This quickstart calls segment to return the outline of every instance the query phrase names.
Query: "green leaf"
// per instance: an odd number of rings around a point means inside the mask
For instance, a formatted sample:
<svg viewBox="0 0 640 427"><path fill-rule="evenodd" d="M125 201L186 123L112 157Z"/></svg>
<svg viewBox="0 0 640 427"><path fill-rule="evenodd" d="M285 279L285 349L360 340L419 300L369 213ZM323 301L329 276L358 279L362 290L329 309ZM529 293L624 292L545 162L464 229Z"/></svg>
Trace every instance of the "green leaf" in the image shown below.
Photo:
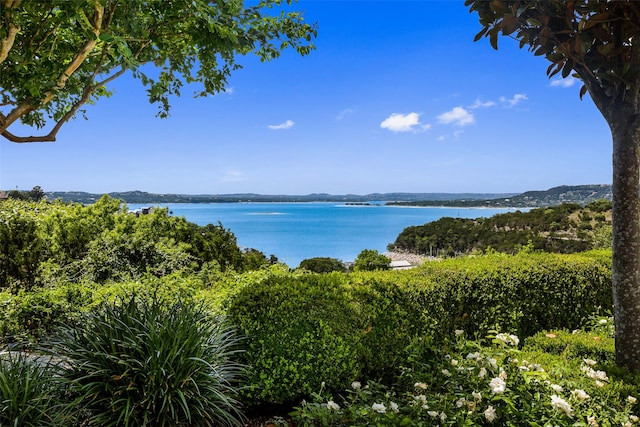
<svg viewBox="0 0 640 427"><path fill-rule="evenodd" d="M583 85L580 90L579 94L581 101L583 97L587 92L587 88L586 85L583 84Z"/></svg>

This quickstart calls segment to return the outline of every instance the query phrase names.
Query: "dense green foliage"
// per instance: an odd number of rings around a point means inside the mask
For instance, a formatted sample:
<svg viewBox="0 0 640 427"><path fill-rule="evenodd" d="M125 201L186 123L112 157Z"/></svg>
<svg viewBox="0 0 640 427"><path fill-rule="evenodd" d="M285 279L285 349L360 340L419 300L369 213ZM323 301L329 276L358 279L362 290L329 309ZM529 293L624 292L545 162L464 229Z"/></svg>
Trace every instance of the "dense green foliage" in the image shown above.
<svg viewBox="0 0 640 427"><path fill-rule="evenodd" d="M550 389L530 376L588 391L594 406L579 404L567 392L564 396L582 421L602 406L602 419L619 423L630 419L632 406L615 403L629 394L637 396L636 379L611 367L611 327L593 320L594 313L607 313L611 308L611 252L608 249L568 255L533 251L533 244L524 246L516 256L488 251L482 255L432 261L406 271L381 270L389 261L375 251L362 251L362 260L380 260L382 265L352 272L315 273L306 269L291 270L254 250L239 250L231 233L220 225L203 227L170 216L165 209L138 216L128 213L119 202L107 197L90 206L10 200L0 204L4 277L7 280L0 291L0 351L14 343L35 339L47 349L62 330L63 344L55 348L66 371L56 389L63 397L47 392L52 372L24 370L18 362L5 365L12 376L6 389L21 387L21 380L34 379L33 400L14 401L11 414L36 410L56 400L60 404L46 412L64 419L50 425L204 425L234 423L241 418L240 409L263 410L280 405L288 410L307 398L308 403L292 415L301 425L438 425L444 413L454 425L486 425L487 419L482 411L495 408L497 418L527 423L531 418L568 426L569 421L548 402ZM563 367L568 359L579 374L583 357L593 359L621 380L612 378L602 390ZM504 349L499 342L476 340L496 331L513 333L529 343L526 349ZM489 381L504 370L508 376L506 393L491 396ZM570 334L565 331L591 325L599 328L597 341L592 335ZM547 363L554 372L528 374L521 367ZM605 201L590 206L589 216L609 215ZM215 321L216 316L226 315L228 326L242 335L240 342L230 331ZM472 391L482 392L484 399L469 407ZM248 367L246 380L236 381L240 365ZM205 353L219 342L223 359L216 359L215 352ZM457 372L452 360L475 375ZM215 371L213 360L224 360L222 371ZM428 390L414 389L415 382L428 384ZM466 354L484 354L482 359L467 359ZM348 384L361 382L362 389L348 388ZM515 362L516 357L529 360L528 365ZM466 411L457 405L465 398ZM426 410L415 399L425 399ZM45 388L34 385L41 379Z"/></svg>
<svg viewBox="0 0 640 427"><path fill-rule="evenodd" d="M611 307L610 264L605 251L581 255L524 254L516 256L497 255L429 263L419 268L403 271L382 271L324 275L308 274L295 277L274 278L255 285L249 284L232 297L228 310L229 318L247 337L247 351L244 361L252 366L249 396L259 401L280 403L300 399L324 384L328 390L336 391L335 386L359 378L387 381L397 376L401 367L407 364L406 346L423 336L441 340L454 335L455 329L464 329L470 336L483 335L494 329L512 331L525 338L545 329L562 328L577 328L601 307Z"/></svg>
<svg viewBox="0 0 640 427"><path fill-rule="evenodd" d="M437 256L445 256L486 250L490 248L500 252L514 253L531 243L533 249L549 252L572 253L602 247L611 247L610 239L607 246L601 235L611 231L611 203L605 200L598 200L583 208L577 204L564 204L554 207L533 209L527 212L518 211L510 213L498 214L488 218L467 219L446 217L420 226L409 227L402 231L393 244L389 245L389 249Z"/></svg>
<svg viewBox="0 0 640 427"><path fill-rule="evenodd" d="M188 222L183 217L171 217L166 209L152 209L148 215L136 215L128 213L118 200L105 196L93 204L86 205L8 200L0 203L0 288L8 288L15 291L32 287L84 281L99 282L136 280L147 274L160 277L181 270L196 272L204 268L210 269L214 267L222 271L233 270L256 269L271 262L263 255L254 250L240 251L234 235L220 224L201 226Z"/></svg>
<svg viewBox="0 0 640 427"><path fill-rule="evenodd" d="M344 272L346 268L343 262L337 259L328 257L316 257L314 258L305 259L300 263L298 268L307 270L311 272L320 273L327 273L336 271L339 272Z"/></svg>

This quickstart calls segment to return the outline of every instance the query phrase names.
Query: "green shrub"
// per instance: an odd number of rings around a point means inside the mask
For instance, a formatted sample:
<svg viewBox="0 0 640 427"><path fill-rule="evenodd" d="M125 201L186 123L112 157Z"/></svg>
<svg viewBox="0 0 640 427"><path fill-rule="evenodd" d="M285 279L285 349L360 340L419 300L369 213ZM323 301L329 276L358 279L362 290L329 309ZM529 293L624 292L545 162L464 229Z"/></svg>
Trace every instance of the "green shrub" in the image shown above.
<svg viewBox="0 0 640 427"><path fill-rule="evenodd" d="M359 313L359 309L352 301L344 284L345 276L335 273L322 275L310 274L298 276L272 277L252 285L247 285L231 299L228 308L229 319L246 337L245 345L247 350L241 359L251 366L246 397L254 403L281 403L290 402L309 394L324 382L330 390L360 375L359 352L358 341L367 325Z"/></svg>
<svg viewBox="0 0 640 427"><path fill-rule="evenodd" d="M67 358L68 364L64 377L70 392L77 397L74 406L89 413L84 423L105 426L140 426L144 425L165 426L192 425L204 426L225 425L241 425L243 417L240 411L235 385L245 372L242 366L230 361L237 345L236 335L218 318L213 318L200 307L188 302L178 302L168 305L156 298L142 299L132 296L86 314L83 322L74 328L65 328L56 346L58 352Z"/></svg>
<svg viewBox="0 0 640 427"><path fill-rule="evenodd" d="M302 260L297 268L307 270L311 272L320 273L327 273L336 271L339 272L345 272L346 270L345 264L341 261L337 259L328 257L316 257Z"/></svg>
<svg viewBox="0 0 640 427"><path fill-rule="evenodd" d="M560 355L567 359L591 359L601 363L615 363L614 341L612 337L608 337L598 333L581 331L569 332L565 330L554 330L541 332L527 338L523 350L530 351L539 351L550 354Z"/></svg>
<svg viewBox="0 0 640 427"><path fill-rule="evenodd" d="M515 256L501 255L490 255L432 262L411 270L393 272L359 273L362 278L397 283L422 310L429 333L438 336L452 336L454 329L463 329L469 333L484 335L490 330L509 330L524 338L542 330L562 328L573 329L579 328L599 308L608 309L612 308L610 260L606 258L606 251L598 251L593 253L568 255L537 253L528 253Z"/></svg>
<svg viewBox="0 0 640 427"><path fill-rule="evenodd" d="M63 389L54 375L55 366L49 363L49 358L37 358L18 351L0 351L0 426L7 426L36 427L69 425L71 420L64 415L64 405L62 405Z"/></svg>

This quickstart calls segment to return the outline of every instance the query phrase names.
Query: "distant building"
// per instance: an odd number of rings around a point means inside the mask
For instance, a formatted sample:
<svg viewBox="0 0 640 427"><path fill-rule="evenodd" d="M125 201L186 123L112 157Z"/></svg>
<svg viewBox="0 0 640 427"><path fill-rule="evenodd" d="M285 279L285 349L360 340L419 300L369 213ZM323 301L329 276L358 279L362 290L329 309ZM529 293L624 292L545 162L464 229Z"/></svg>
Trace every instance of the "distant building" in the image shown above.
<svg viewBox="0 0 640 427"><path fill-rule="evenodd" d="M398 260L394 261L391 261L390 265L391 269L395 270L399 270L410 269L414 267L409 261L405 260Z"/></svg>
<svg viewBox="0 0 640 427"><path fill-rule="evenodd" d="M4 200L9 198L9 193L5 191L0 190L0 200Z"/></svg>
<svg viewBox="0 0 640 427"><path fill-rule="evenodd" d="M128 213L136 215L136 217L139 217L141 215L148 215L153 209L153 207L142 207L137 209L131 210L129 210Z"/></svg>

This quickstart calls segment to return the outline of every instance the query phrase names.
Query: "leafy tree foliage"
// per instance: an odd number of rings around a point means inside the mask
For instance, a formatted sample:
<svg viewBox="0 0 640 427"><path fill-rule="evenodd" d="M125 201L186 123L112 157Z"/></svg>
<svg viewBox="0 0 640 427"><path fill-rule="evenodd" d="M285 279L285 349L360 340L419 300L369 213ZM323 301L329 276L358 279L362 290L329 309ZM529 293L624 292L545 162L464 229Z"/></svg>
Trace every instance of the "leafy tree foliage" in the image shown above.
<svg viewBox="0 0 640 427"><path fill-rule="evenodd" d="M159 277L181 270L198 271L205 266L215 265L222 271L230 270L241 271L250 270L268 263L266 255L251 249L252 259L238 247L235 236L220 224L201 226L187 222L184 218L170 216L167 209L154 209L147 215L137 216L129 213L119 200L104 196L93 205L85 206L74 204L35 202L8 200L0 203L0 288L27 289L37 285L86 280L98 282L132 280L147 274Z"/></svg>
<svg viewBox="0 0 640 427"><path fill-rule="evenodd" d="M129 70L147 89L149 101L159 105L159 117L166 117L169 112L171 95L180 96L183 84L198 83L197 97L223 91L231 72L241 67L235 56L254 53L264 61L277 58L283 49L292 48L304 56L313 48L311 41L316 34L315 25L306 24L300 12L287 10L275 15L272 10L283 3L291 4L292 0L262 0L246 8L242 1L181 0L177 1L153 0L143 1L97 0L68 1L38 0L0 0L0 120L0 135L13 142L54 141L61 126L76 115L85 105L110 94L105 86ZM41 128L53 121L53 125L48 133L40 136L19 136L10 132L9 127L20 121L27 125Z"/></svg>
<svg viewBox="0 0 640 427"><path fill-rule="evenodd" d="M354 263L354 271L365 271L386 270L390 269L390 265L391 259L381 254L377 250L365 249L359 253Z"/></svg>
<svg viewBox="0 0 640 427"><path fill-rule="evenodd" d="M610 201L597 201L583 208L576 204L565 204L554 207L533 209L527 212L519 211L495 215L489 218L468 219L447 217L419 226L408 227L401 232L389 249L436 256L484 251L490 249L505 253L516 253L529 244L533 250L561 253L573 253L606 246L606 234L596 238L592 230L608 226L610 222L608 214L611 208ZM609 206L609 211L601 210Z"/></svg>
<svg viewBox="0 0 640 427"><path fill-rule="evenodd" d="M346 268L343 262L337 259L328 257L316 257L314 258L304 259L300 264L298 268L307 270L312 272L319 273L325 273L337 271L340 272L345 272Z"/></svg>
<svg viewBox="0 0 640 427"><path fill-rule="evenodd" d="M560 73L563 78L572 74L584 83L580 91L580 97L588 93L611 128L613 147L613 177L612 184L613 222L612 226L613 246L613 277L614 315L616 326L616 360L618 364L640 372L640 88L640 3L633 1L497 0L466 0L465 5L478 14L482 28L475 38L488 37L492 46L497 49L499 34L509 35L519 40L520 47L527 46L535 55L544 56L551 63L547 70L549 77Z"/></svg>

